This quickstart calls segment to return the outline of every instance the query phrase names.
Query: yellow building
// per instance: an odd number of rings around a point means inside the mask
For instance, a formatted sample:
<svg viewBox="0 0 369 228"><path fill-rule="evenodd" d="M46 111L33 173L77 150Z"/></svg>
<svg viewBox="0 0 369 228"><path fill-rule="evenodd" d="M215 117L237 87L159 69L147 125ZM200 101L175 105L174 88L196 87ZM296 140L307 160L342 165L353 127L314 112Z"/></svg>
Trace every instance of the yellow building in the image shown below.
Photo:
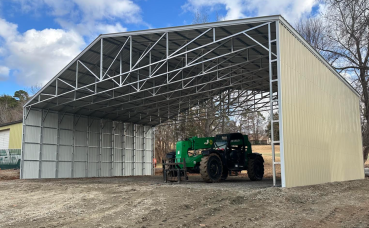
<svg viewBox="0 0 369 228"><path fill-rule="evenodd" d="M21 149L22 141L22 121L14 121L16 122L11 122L3 124L0 124L0 149Z"/></svg>

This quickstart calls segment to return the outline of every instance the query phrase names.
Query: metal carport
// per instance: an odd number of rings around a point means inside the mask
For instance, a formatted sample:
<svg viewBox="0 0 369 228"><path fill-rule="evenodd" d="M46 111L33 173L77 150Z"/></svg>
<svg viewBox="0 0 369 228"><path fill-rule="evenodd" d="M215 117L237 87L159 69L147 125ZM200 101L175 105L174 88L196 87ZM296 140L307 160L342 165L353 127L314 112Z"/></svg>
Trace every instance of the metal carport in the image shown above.
<svg viewBox="0 0 369 228"><path fill-rule="evenodd" d="M286 42L290 37L302 45L306 55L317 60L315 64L326 69L325 73L329 79L338 81L337 86L347 88L343 92L353 94L349 99L357 101L355 105L350 106L351 110L358 110L358 98L357 94L348 83L307 44L283 18L278 16L272 16L185 26L101 35L38 92L24 107L24 118L21 178L48 178L141 175L153 175L154 139L153 127L168 120L183 121L183 113L210 99L223 103L221 107L226 110L228 115L235 115L243 110L279 112L279 119L272 120L272 128L279 128L279 138L272 137L274 185L276 185L275 165L281 165L281 186L303 185L312 183L308 177L301 183L292 179L287 184L288 172L295 172L292 166L285 166L285 160L298 159L299 148L290 145L298 145L299 139L286 146L285 130L292 139L295 128L291 128L290 121L297 121L294 126L309 124L298 116L284 119L284 109L296 114L293 101L284 103L282 99L295 85L285 84L283 72L299 64L299 53L287 52L291 49ZM360 117L355 111L348 126L344 126L345 130L351 129L354 134L355 143L346 147L353 151L352 164L359 164L358 151L358 144L361 140L357 124ZM281 163L275 161L274 148L275 144L280 144ZM283 64L290 58L297 61L293 66L284 68ZM356 169L355 173L344 179L362 178ZM303 103L305 98L295 94L295 102ZM304 129L304 135L315 134L314 129ZM328 182L336 179L323 178L317 182ZM315 118L320 118L318 111ZM335 137L334 132L328 137ZM285 74L291 76L290 72Z"/></svg>

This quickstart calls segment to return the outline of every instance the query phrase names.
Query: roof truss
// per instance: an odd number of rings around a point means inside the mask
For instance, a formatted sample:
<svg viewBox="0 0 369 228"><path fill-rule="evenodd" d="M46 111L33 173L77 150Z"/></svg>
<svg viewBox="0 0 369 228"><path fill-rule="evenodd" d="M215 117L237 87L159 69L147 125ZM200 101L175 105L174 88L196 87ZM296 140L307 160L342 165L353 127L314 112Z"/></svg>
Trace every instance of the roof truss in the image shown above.
<svg viewBox="0 0 369 228"><path fill-rule="evenodd" d="M269 69L277 66L273 62L277 57L275 19L261 22L239 24L231 26L212 26L180 31L164 31L155 33L141 34L101 36L56 77L30 102L25 106L69 113L106 118L127 122L142 123L150 125L155 125L167 120L178 118L179 114L197 106L224 93L230 93L238 98L237 102L227 103L228 115L239 113L241 109L259 110L268 108L266 99L270 99L270 90ZM238 94L243 94L241 100Z"/></svg>

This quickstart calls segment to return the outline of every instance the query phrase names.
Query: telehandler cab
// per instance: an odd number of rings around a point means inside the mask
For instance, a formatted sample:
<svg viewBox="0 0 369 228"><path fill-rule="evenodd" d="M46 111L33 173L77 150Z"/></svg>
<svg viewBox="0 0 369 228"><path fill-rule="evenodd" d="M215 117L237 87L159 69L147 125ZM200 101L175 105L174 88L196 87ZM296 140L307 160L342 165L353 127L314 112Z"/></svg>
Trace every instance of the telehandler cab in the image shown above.
<svg viewBox="0 0 369 228"><path fill-rule="evenodd" d="M240 133L232 133L230 134L220 134L215 137L199 138L195 137L182 141L177 142L176 147L176 151L168 153L164 162L163 159L163 173L164 179L166 182L168 177L175 178L179 181L182 176L187 179L187 172L192 173L200 173L204 181L209 182L218 182L227 179L228 175L232 173L237 173L243 170L247 170L248 176L251 180L255 181L262 180L264 173L264 161L262 155L257 153L252 153L252 148L247 135L243 135Z"/></svg>

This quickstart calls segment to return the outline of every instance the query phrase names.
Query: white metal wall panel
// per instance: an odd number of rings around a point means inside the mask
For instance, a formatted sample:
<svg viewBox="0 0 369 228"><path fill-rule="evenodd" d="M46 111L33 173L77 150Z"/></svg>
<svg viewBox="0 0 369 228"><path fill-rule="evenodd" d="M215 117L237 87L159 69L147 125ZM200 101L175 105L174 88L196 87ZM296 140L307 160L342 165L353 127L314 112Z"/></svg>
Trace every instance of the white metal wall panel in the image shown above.
<svg viewBox="0 0 369 228"><path fill-rule="evenodd" d="M25 143L23 147L23 159L26 160L39 160L39 158L40 144L31 144Z"/></svg>
<svg viewBox="0 0 369 228"><path fill-rule="evenodd" d="M29 111L25 110L24 116L25 114L27 117L24 122L27 125L41 126L41 110L35 110L33 109Z"/></svg>
<svg viewBox="0 0 369 228"><path fill-rule="evenodd" d="M133 170L134 166L133 168L133 162L125 162L124 165L125 166L124 169L124 176L130 176L134 175L133 172L134 174Z"/></svg>
<svg viewBox="0 0 369 228"><path fill-rule="evenodd" d="M100 133L90 132L89 139L89 146L92 147L98 147L100 144Z"/></svg>
<svg viewBox="0 0 369 228"><path fill-rule="evenodd" d="M57 142L57 129L52 129L43 127L45 128L43 130L42 143L49 144L55 144L56 146Z"/></svg>
<svg viewBox="0 0 369 228"><path fill-rule="evenodd" d="M89 147L89 149L88 158L89 162L99 162L100 158L99 160L100 149L99 148L95 148Z"/></svg>
<svg viewBox="0 0 369 228"><path fill-rule="evenodd" d="M90 162L88 164L88 177L98 177L99 175L99 165L98 163Z"/></svg>
<svg viewBox="0 0 369 228"><path fill-rule="evenodd" d="M122 176L125 175L121 173L123 173L123 163L121 162L114 162L113 165L112 175L115 176Z"/></svg>
<svg viewBox="0 0 369 228"><path fill-rule="evenodd" d="M99 119L91 119L90 126L90 130L91 132L100 133L101 124Z"/></svg>
<svg viewBox="0 0 369 228"><path fill-rule="evenodd" d="M45 160L56 161L57 157L57 145L47 145L43 144L41 147L41 156L43 160Z"/></svg>
<svg viewBox="0 0 369 228"><path fill-rule="evenodd" d="M74 159L75 163L77 161L81 161L86 162L87 160L87 147L75 147Z"/></svg>
<svg viewBox="0 0 369 228"><path fill-rule="evenodd" d="M74 129L78 131L86 131L87 129L87 117L81 117L75 116L74 121L75 126Z"/></svg>
<svg viewBox="0 0 369 228"><path fill-rule="evenodd" d="M43 161L41 164L41 178L55 178L56 162L48 161Z"/></svg>
<svg viewBox="0 0 369 228"><path fill-rule="evenodd" d="M113 125L112 127L113 122L109 120L104 120L103 123L103 127L102 132L105 133L109 133L109 135L112 131L112 129Z"/></svg>
<svg viewBox="0 0 369 228"><path fill-rule="evenodd" d="M59 131L60 137L60 145L68 145L72 146L73 144L73 131L71 130L61 130Z"/></svg>
<svg viewBox="0 0 369 228"><path fill-rule="evenodd" d="M41 141L41 128L42 112L39 110L29 110L24 113L27 117L22 124L26 125L23 128L23 135L22 158L22 166L21 164L22 171L21 173L23 178L39 178L40 170L40 164L39 159L40 161Z"/></svg>
<svg viewBox="0 0 369 228"><path fill-rule="evenodd" d="M133 156L134 154L132 148L125 148L124 152L124 156L125 160L124 161L125 163L129 162L133 162L133 158L134 160Z"/></svg>
<svg viewBox="0 0 369 228"><path fill-rule="evenodd" d="M103 133L102 136L103 136L102 139L102 144L103 148L111 148L112 146L112 135L108 133Z"/></svg>
<svg viewBox="0 0 369 228"><path fill-rule="evenodd" d="M71 115L66 114L63 116L62 114L60 117L60 126L59 124L60 129L67 129L72 130L73 128L73 116Z"/></svg>
<svg viewBox="0 0 369 228"><path fill-rule="evenodd" d="M112 155L111 157L112 150L108 148L102 148L101 151L102 151L101 160L103 162L111 162L112 160Z"/></svg>
<svg viewBox="0 0 369 228"><path fill-rule="evenodd" d="M153 171L153 165L150 161L149 164L147 161L144 165L144 171L143 175L152 175Z"/></svg>
<svg viewBox="0 0 369 228"><path fill-rule="evenodd" d="M86 162L76 162L75 160L74 164L73 173L73 177L78 178L82 177L86 177Z"/></svg>
<svg viewBox="0 0 369 228"><path fill-rule="evenodd" d="M143 175L143 164L140 162L135 162L134 165L135 165L134 170L134 174L135 176L139 175Z"/></svg>
<svg viewBox="0 0 369 228"><path fill-rule="evenodd" d="M22 178L59 178L100 177L139 175L153 175L153 132L150 126L142 126L126 123L113 122L110 120L103 120L76 115L73 115L42 110L32 110L27 113L25 110L24 132L23 143Z"/></svg>
<svg viewBox="0 0 369 228"><path fill-rule="evenodd" d="M115 148L114 150L113 157L113 161L116 162L123 162L123 149L119 148Z"/></svg>
<svg viewBox="0 0 369 228"><path fill-rule="evenodd" d="M111 176L111 163L109 162L102 162L101 165L101 176L103 177L107 177Z"/></svg>
<svg viewBox="0 0 369 228"><path fill-rule="evenodd" d="M72 162L59 161L58 166L59 167L58 170L58 178L70 178L72 177L71 173L72 169Z"/></svg>
<svg viewBox="0 0 369 228"><path fill-rule="evenodd" d="M37 161L26 161L28 162L24 162L23 167L22 174L23 172L23 178L26 179L31 179L38 178L39 170L39 162Z"/></svg>
<svg viewBox="0 0 369 228"><path fill-rule="evenodd" d="M124 161L123 144L124 124L119 122L115 122L113 128L114 126L113 137L113 144L112 142L113 148L113 154L112 161L113 159L112 170L112 175L115 176L120 176L124 175Z"/></svg>
<svg viewBox="0 0 369 228"><path fill-rule="evenodd" d="M75 146L86 146L87 148L87 132L85 132L75 131Z"/></svg>
<svg viewBox="0 0 369 228"><path fill-rule="evenodd" d="M40 143L41 133L41 128L39 127L30 126L26 126L25 129L25 142L36 143Z"/></svg>
<svg viewBox="0 0 369 228"><path fill-rule="evenodd" d="M60 145L59 147L58 160L61 161L70 161L72 160L73 148L72 146L64 146Z"/></svg>
<svg viewBox="0 0 369 228"><path fill-rule="evenodd" d="M58 128L58 113L56 113L50 112L52 113L48 113L45 118L43 126L45 127Z"/></svg>

